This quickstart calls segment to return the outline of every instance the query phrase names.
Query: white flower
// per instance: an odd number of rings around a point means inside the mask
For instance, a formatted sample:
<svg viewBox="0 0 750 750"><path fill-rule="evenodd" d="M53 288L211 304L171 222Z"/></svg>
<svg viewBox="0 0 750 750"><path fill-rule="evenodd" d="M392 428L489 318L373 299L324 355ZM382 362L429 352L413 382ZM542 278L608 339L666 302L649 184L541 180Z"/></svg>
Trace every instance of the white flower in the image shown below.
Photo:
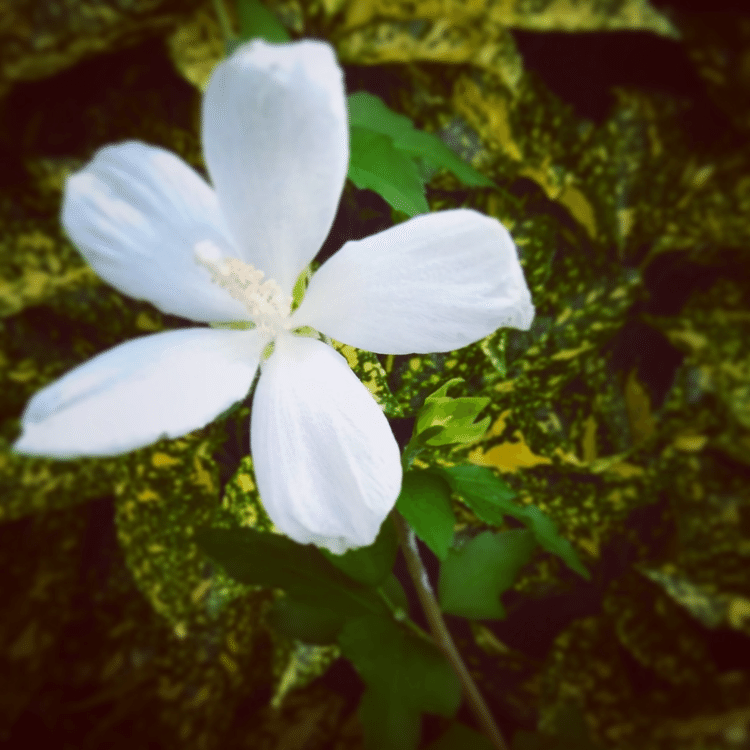
<svg viewBox="0 0 750 750"><path fill-rule="evenodd" d="M402 476L399 450L381 409L338 352L319 340L293 334L295 327L310 326L337 340L365 350L395 354L447 351L475 342L502 326L529 328L535 310L509 233L495 220L466 209L423 215L363 240L349 242L317 271L299 308L290 314L291 293L297 277L317 253L332 226L348 167L348 125L342 74L330 45L313 41L274 45L256 41L243 46L216 68L203 98L202 135L205 159L213 188L175 154L134 141L106 147L67 182L62 213L65 230L97 273L124 294L151 302L162 311L205 323L243 322L234 329L201 327L151 334L117 346L79 366L34 396L22 416L23 433L15 445L17 452L63 458L122 453L200 428L247 394L259 365L261 370L252 408L251 445L259 493L274 524L296 541L324 546L336 553L371 543L399 494ZM264 361L261 353L274 341L273 353Z"/></svg>

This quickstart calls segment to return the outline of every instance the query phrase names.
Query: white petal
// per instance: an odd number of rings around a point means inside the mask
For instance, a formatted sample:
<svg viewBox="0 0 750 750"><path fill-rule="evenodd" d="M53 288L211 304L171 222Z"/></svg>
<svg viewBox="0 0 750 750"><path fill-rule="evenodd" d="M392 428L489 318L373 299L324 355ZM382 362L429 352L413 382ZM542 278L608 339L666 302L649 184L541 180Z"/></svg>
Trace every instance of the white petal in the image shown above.
<svg viewBox="0 0 750 750"><path fill-rule="evenodd" d="M22 417L23 433L14 447L17 452L61 458L119 454L147 445L162 437L177 437L204 426L234 403L247 395L258 365L261 342L258 332L196 328L164 332L132 340L112 348L77 367L35 395L29 403Z"/></svg>
<svg viewBox="0 0 750 750"><path fill-rule="evenodd" d="M515 246L507 230L496 220L469 209L458 209L419 216L363 240L348 242L313 275L304 300L293 316L295 326L309 325L339 341L362 349L381 353L400 354L450 351L477 341L501 327L529 328L534 315L534 309Z"/></svg>
<svg viewBox="0 0 750 750"><path fill-rule="evenodd" d="M203 147L208 170L243 260L254 265L280 284L285 293L290 294L297 276L319 250L330 229L340 198L348 167L348 122L342 74L330 45L312 40L276 45L257 40L244 45L215 69L203 99Z"/></svg>
<svg viewBox="0 0 750 750"><path fill-rule="evenodd" d="M213 190L191 167L169 151L136 142L129 142L102 148L83 169L70 177L66 183L61 219L68 235L99 276L128 296L147 300L164 312L203 322L217 322L249 319L246 309L210 280L208 271L196 264L193 247L201 241L212 242L226 254L236 257Z"/></svg>
<svg viewBox="0 0 750 750"><path fill-rule="evenodd" d="M349 368L344 358L327 345L314 339L287 335L277 338L275 351L263 366L253 402L251 422L251 448L260 497L271 519L288 536L301 543L314 543L340 555L348 549L372 544L383 521L394 505L400 489L402 475L399 449L385 417L374 399Z"/></svg>

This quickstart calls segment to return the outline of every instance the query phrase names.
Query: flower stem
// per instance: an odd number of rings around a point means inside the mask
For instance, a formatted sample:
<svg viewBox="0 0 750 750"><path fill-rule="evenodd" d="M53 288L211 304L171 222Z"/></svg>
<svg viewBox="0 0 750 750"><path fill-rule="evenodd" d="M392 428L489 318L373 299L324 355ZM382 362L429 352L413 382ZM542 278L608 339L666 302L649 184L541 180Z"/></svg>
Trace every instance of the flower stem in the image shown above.
<svg viewBox="0 0 750 750"><path fill-rule="evenodd" d="M481 728L497 750L508 750L508 747L491 713L468 670L457 649L442 616L441 610L432 590L419 554L415 534L401 515L395 509L393 518L406 563L436 644L444 654L459 678L463 688L464 695Z"/></svg>

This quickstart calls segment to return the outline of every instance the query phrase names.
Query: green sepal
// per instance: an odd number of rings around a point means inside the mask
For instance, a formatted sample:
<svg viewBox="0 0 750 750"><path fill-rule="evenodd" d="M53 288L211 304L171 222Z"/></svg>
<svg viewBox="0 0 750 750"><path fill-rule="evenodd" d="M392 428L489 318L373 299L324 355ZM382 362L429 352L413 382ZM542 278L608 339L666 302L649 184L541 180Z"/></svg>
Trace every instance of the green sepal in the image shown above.
<svg viewBox="0 0 750 750"><path fill-rule="evenodd" d="M231 321L229 322L210 322L209 325L211 328L223 330L251 330L256 327L255 323L248 321Z"/></svg>
<svg viewBox="0 0 750 750"><path fill-rule="evenodd" d="M301 303L313 274L313 268L312 264L308 264L298 276L292 291L291 313L292 312L297 309Z"/></svg>

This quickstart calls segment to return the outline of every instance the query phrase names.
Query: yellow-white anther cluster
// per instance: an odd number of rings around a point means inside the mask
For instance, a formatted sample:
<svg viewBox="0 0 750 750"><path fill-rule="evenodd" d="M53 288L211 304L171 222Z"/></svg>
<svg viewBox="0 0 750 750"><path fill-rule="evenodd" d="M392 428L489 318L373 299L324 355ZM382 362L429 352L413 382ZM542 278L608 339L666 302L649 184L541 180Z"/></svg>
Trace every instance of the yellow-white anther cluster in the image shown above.
<svg viewBox="0 0 750 750"><path fill-rule="evenodd" d="M197 262L209 271L214 282L226 290L230 296L244 304L256 326L272 334L280 328L286 328L285 322L290 312L291 300L285 295L277 282L271 279L261 283L264 276L264 272L238 259L223 257L218 247L210 241L206 240L196 244L194 251Z"/></svg>

